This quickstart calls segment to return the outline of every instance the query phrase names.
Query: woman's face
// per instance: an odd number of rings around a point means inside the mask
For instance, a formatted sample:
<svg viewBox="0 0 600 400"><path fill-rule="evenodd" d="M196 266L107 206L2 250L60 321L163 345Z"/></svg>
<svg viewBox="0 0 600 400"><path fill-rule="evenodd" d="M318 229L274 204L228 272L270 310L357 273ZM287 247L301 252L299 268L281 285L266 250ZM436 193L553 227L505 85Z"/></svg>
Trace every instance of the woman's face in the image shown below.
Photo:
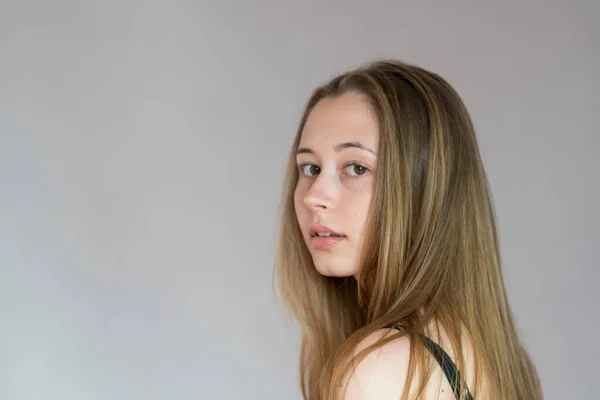
<svg viewBox="0 0 600 400"><path fill-rule="evenodd" d="M339 97L322 99L312 110L303 129L296 157L299 170L299 179L295 192L295 210L302 233L317 270L323 275L340 277L354 275L358 272L361 247L373 191L379 139L377 122L366 100L358 92L349 92Z"/></svg>

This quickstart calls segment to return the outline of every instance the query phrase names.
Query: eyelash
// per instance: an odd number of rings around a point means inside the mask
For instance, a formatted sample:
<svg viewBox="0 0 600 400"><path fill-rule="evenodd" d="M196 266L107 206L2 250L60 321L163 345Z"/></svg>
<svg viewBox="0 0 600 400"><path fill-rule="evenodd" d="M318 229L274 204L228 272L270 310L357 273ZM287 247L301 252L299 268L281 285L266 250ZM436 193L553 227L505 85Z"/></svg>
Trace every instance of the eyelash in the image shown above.
<svg viewBox="0 0 600 400"><path fill-rule="evenodd" d="M353 177L359 177L364 175L371 171L370 170L366 165L357 161L353 161L344 165L343 169L345 169L351 166L354 166L364 168L365 171L361 174L353 175L350 176ZM307 177L313 177L317 175L308 175L303 172L303 169L308 166L317 166L318 168L318 165L311 163L302 163L297 165L297 167L301 175Z"/></svg>

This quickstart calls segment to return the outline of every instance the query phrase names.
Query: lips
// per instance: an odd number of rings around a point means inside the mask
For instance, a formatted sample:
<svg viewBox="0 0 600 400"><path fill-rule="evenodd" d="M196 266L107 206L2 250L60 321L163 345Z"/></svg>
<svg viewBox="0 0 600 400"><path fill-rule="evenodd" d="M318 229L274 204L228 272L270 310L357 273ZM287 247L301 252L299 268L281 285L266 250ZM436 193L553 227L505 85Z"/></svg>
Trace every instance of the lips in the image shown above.
<svg viewBox="0 0 600 400"><path fill-rule="evenodd" d="M310 229L311 241L312 247L316 250L326 250L330 249L334 246L346 239L345 235L323 225L319 225L315 225Z"/></svg>
<svg viewBox="0 0 600 400"><path fill-rule="evenodd" d="M345 235L330 228L324 225L318 224L311 226L310 233L311 237L345 237Z"/></svg>

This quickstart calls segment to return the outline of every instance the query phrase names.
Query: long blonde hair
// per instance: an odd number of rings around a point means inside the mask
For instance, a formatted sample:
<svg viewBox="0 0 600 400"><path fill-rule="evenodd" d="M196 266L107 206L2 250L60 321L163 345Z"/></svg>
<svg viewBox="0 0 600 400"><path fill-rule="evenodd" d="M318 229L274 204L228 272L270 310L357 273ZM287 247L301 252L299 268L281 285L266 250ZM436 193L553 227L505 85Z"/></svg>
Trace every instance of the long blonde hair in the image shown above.
<svg viewBox="0 0 600 400"><path fill-rule="evenodd" d="M518 337L502 276L493 204L471 119L460 97L447 82L432 72L394 60L379 60L339 75L313 92L305 108L290 153L283 192L275 274L279 291L285 306L299 323L302 334L300 377L303 396L309 400L339 398L344 379L356 361L367 353L397 337L405 335L411 338L420 333L428 335L431 321L441 326L448 337L459 370L463 370L466 362L463 339L467 334L474 357L472 394L486 393L485 398L503 399L542 399L537 373ZM367 99L378 121L380 134L379 162L363 251L361 269L357 277L340 278L326 277L317 272L298 225L294 205L294 193L298 177L295 157L304 125L312 109L324 98L339 96L349 91L358 91ZM424 347L413 339L407 381L417 385L417 393L422 393L432 367ZM400 324L404 330L356 355L356 346L370 334L391 324ZM408 383L402 397L408 397Z"/></svg>

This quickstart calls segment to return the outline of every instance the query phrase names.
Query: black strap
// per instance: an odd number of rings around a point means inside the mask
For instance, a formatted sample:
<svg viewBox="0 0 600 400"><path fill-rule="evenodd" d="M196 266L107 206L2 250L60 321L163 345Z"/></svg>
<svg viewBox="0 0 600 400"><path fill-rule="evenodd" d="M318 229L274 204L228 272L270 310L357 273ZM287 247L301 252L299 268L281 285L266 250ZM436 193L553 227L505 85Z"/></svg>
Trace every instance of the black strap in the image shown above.
<svg viewBox="0 0 600 400"><path fill-rule="evenodd" d="M460 374L456 366L448 354L436 343L426 336L419 334L419 335L435 358L442 369L449 382L456 397L456 399L460 399L461 387L461 379ZM472 397L467 387L466 391L467 391L465 399L468 400L472 400Z"/></svg>
<svg viewBox="0 0 600 400"><path fill-rule="evenodd" d="M448 354L436 343L424 335L418 334L428 349L432 354L442 369L454 392L456 399L460 399L461 387L461 379L460 374L456 366ZM467 387L465 400L474 400ZM400 330L396 325L390 325L389 328Z"/></svg>

